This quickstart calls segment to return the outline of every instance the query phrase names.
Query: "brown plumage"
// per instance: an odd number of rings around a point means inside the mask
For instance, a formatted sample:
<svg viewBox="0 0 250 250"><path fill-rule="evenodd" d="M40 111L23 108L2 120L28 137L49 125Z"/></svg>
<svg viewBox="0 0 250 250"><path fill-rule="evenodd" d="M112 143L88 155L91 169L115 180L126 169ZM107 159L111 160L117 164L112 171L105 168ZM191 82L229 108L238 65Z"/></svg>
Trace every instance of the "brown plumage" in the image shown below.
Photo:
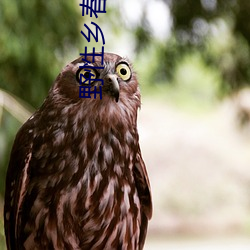
<svg viewBox="0 0 250 250"><path fill-rule="evenodd" d="M21 128L17 134L12 151L6 179L5 206L4 211L6 242L9 249L88 249L142 249L144 244L148 222L152 214L152 207L149 182L145 166L140 151L137 128L137 112L140 105L140 94L137 79L130 63L125 59L115 54L104 53L104 69L95 70L96 78L103 79L102 98L79 98L79 84L76 79L76 75L80 66L83 62L81 57L66 66L58 76L47 97L43 104ZM93 66L101 66L100 57L96 57ZM101 85L101 81L92 81L92 87ZM87 60L92 61L92 57L88 56Z"/></svg>

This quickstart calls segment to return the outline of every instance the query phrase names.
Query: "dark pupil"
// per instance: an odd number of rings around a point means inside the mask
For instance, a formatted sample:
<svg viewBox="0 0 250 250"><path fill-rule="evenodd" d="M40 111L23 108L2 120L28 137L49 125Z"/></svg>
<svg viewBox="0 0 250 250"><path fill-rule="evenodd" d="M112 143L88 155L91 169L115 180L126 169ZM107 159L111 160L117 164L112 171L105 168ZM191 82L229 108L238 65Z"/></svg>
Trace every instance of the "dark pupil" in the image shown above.
<svg viewBox="0 0 250 250"><path fill-rule="evenodd" d="M127 70L123 68L123 69L120 70L120 72L122 75L126 75L127 74Z"/></svg>
<svg viewBox="0 0 250 250"><path fill-rule="evenodd" d="M85 72L84 75L85 78L89 79L90 77L90 72Z"/></svg>

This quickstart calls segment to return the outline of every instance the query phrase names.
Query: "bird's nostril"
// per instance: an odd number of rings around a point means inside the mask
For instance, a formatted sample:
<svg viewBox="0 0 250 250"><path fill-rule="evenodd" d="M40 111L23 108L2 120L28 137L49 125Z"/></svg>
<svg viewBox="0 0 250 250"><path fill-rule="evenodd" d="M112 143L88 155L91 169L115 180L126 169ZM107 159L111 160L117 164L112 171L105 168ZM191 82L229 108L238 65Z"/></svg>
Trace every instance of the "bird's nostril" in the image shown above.
<svg viewBox="0 0 250 250"><path fill-rule="evenodd" d="M106 78L108 83L112 83L114 80L118 81L118 78L117 77L111 78L113 77L108 77Z"/></svg>

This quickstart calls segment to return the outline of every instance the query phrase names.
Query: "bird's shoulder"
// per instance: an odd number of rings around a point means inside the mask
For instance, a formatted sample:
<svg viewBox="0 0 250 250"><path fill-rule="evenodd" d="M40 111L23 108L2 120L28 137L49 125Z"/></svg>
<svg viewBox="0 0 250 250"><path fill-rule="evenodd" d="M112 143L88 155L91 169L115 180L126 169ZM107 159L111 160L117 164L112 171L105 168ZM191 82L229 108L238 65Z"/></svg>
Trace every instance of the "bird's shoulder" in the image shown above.
<svg viewBox="0 0 250 250"><path fill-rule="evenodd" d="M18 233L17 224L18 224L20 208L25 194L25 187L29 181L28 175L29 167L29 163L31 159L32 155L32 149L33 141L32 143L34 123L30 118L19 130L15 138L12 149L8 168L6 177L5 196L4 214L6 239L7 245L9 249L15 248L16 240L14 236L16 237Z"/></svg>

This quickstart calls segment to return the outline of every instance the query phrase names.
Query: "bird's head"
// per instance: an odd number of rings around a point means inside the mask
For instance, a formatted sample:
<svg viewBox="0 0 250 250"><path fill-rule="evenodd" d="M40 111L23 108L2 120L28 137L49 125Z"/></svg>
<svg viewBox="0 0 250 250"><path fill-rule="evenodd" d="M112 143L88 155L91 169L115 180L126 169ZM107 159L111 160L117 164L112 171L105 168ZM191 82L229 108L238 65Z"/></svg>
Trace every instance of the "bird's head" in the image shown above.
<svg viewBox="0 0 250 250"><path fill-rule="evenodd" d="M80 57L68 64L57 77L54 84L51 89L49 95L48 100L56 105L56 110L60 109L61 118L67 114L67 112L71 112L70 118L73 116L83 120L91 114L92 119L106 121L110 124L119 120L123 121L127 120L131 124L136 124L137 111L141 104L139 87L136 75L129 60L113 53L104 53L102 62L102 57L98 55L93 58L92 54L85 57ZM79 96L80 92L85 90L85 93L81 92L83 96Z"/></svg>
<svg viewBox="0 0 250 250"><path fill-rule="evenodd" d="M125 58L123 58L118 55L111 53L104 53L103 58L103 65L101 56L97 55L95 58L91 55L86 56L86 58L80 57L69 64L64 68L57 78L53 90L55 94L59 93L63 98L74 99L77 101L84 101L82 99L93 99L100 102L101 100L108 102L112 101L117 103L120 101L122 102L126 100L140 102L140 96L137 78L130 62Z"/></svg>

